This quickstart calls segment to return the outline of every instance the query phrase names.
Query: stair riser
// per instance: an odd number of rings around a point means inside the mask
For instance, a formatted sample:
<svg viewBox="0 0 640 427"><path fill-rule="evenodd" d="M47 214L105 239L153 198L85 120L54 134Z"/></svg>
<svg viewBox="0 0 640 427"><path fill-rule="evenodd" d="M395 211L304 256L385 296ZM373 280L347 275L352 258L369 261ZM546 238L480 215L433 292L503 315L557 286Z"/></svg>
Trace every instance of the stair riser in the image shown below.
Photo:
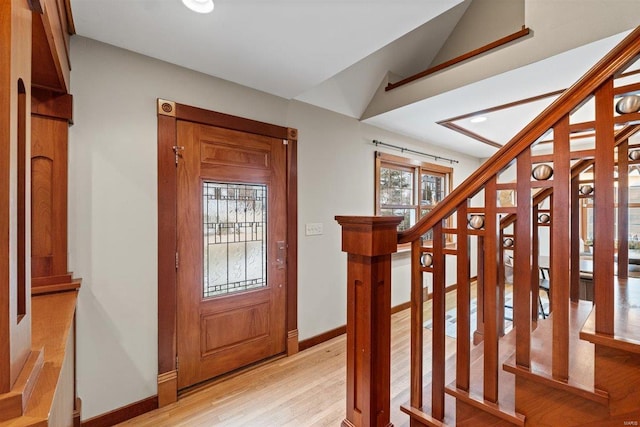
<svg viewBox="0 0 640 427"><path fill-rule="evenodd" d="M458 400L456 403L456 426L461 427L493 426L498 427L512 427L516 425L509 422L482 411L477 408L467 404Z"/></svg>
<svg viewBox="0 0 640 427"><path fill-rule="evenodd" d="M520 377L516 377L516 411L526 415L527 426L561 426L565 427L576 426L582 426L588 423L609 419L609 412L607 406L583 398L571 393L546 386L537 382L528 380Z"/></svg>
<svg viewBox="0 0 640 427"><path fill-rule="evenodd" d="M640 354L627 352L622 350L611 348L601 345L596 345L595 352L596 359L595 372L595 381L596 387L609 391L610 400L609 409L611 416L615 416L637 410L640 400Z"/></svg>

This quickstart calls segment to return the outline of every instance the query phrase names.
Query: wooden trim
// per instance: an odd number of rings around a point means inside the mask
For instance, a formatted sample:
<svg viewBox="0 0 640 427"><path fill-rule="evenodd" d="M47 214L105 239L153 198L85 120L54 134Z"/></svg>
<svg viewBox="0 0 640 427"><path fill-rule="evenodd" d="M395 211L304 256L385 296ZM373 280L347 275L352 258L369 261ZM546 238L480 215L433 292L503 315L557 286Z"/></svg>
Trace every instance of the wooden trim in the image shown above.
<svg viewBox="0 0 640 427"><path fill-rule="evenodd" d="M32 288L37 287L56 284L69 283L73 281L71 273L68 274L55 276L49 276L32 278Z"/></svg>
<svg viewBox="0 0 640 427"><path fill-rule="evenodd" d="M477 140L495 148L501 148L503 145L482 136L459 125L453 122L477 116L483 115L537 101L553 96L561 95L566 89L554 91L485 109L476 111L450 118L437 122L437 124L441 125L464 135ZM640 91L640 83L637 83L614 88L614 95L620 95ZM595 126L595 122L585 122L570 125L571 133L575 133L593 130ZM628 121L635 121L638 117L637 113L631 116L627 115L615 116L616 124L622 124ZM585 135L572 136L571 139L576 139L594 137L595 133L591 132ZM640 73L640 69L632 72L626 73L620 76L621 78ZM553 140L542 140L537 144L550 143Z"/></svg>
<svg viewBox="0 0 640 427"><path fill-rule="evenodd" d="M163 407L169 404L176 402L178 397L177 392L178 387L177 384L177 370L171 370L173 371L166 372L157 376L158 392L158 407Z"/></svg>
<svg viewBox="0 0 640 427"><path fill-rule="evenodd" d="M161 374L176 370L176 333L176 283L175 256L177 245L176 239L177 233L176 206L176 177L175 156L172 147L177 145L176 120L173 116L158 115L158 239L158 373Z"/></svg>
<svg viewBox="0 0 640 427"><path fill-rule="evenodd" d="M489 139L482 136L474 132L468 130L456 124L446 121L448 122L444 122L438 123L445 127L472 138L478 141L495 148L501 148L502 145Z"/></svg>
<svg viewBox="0 0 640 427"><path fill-rule="evenodd" d="M298 246L298 204L297 171L297 158L298 134L296 129L288 128L287 133L287 230L287 282L286 321L286 328L288 332L287 339L287 356L293 355L299 351L298 325L297 321L298 309L297 305L298 297L297 292L298 288L297 279L298 275L297 268L298 262L297 258Z"/></svg>
<svg viewBox="0 0 640 427"><path fill-rule="evenodd" d="M50 90L34 87L31 89L31 111L32 115L36 115L65 120L72 124L73 121L73 96L69 94L61 94Z"/></svg>
<svg viewBox="0 0 640 427"><path fill-rule="evenodd" d="M391 309L391 313L392 315L404 310L408 309L411 307L411 303L412 302L408 301L395 306L394 305Z"/></svg>
<svg viewBox="0 0 640 427"><path fill-rule="evenodd" d="M521 38L529 35L531 30L523 26L521 30L499 39L495 41L440 64L395 83L390 83L386 86L385 91L388 91L404 85L419 79L465 61L502 46Z"/></svg>
<svg viewBox="0 0 640 427"><path fill-rule="evenodd" d="M561 118L572 110L599 87L619 69L634 60L640 50L640 27L631 33L618 45L614 48L576 83L519 132L493 156L493 161L484 163L460 185L450 193L446 200L435 206L431 213L418 221L416 225L408 230L398 233L398 243L406 243L417 239L427 230L433 227L437 221L449 216L464 200L471 197L494 176L556 123Z"/></svg>
<svg viewBox="0 0 640 427"><path fill-rule="evenodd" d="M177 184L174 147L177 143L177 119L228 129L236 130L286 140L287 148L287 214L294 223L287 226L288 243L287 250L287 310L286 323L288 354L297 352L297 305L297 130L181 104L158 98L157 103L158 135L158 368L159 378L164 379L162 375L177 370L176 362L177 350L177 307L176 294L177 276L175 268L175 256L177 248L177 214L176 210Z"/></svg>
<svg viewBox="0 0 640 427"><path fill-rule="evenodd" d="M299 333L297 329L287 331L287 342L286 344L287 356L291 356L299 352Z"/></svg>
<svg viewBox="0 0 640 427"><path fill-rule="evenodd" d="M455 122L473 117L487 114L515 107L529 103L534 102L554 96L561 95L566 89L554 91L531 97L481 110L450 118L438 122L436 123L443 126L496 148L501 148L503 145L484 137L461 126L454 123Z"/></svg>
<svg viewBox="0 0 640 427"><path fill-rule="evenodd" d="M30 9L35 13L42 14L44 13L44 9L43 9L41 0L27 0Z"/></svg>
<svg viewBox="0 0 640 427"><path fill-rule="evenodd" d="M82 279L76 279L66 283L53 284L44 286L32 287L31 292L32 296L45 294L52 293L62 292L74 290L76 291L80 289Z"/></svg>
<svg viewBox="0 0 640 427"><path fill-rule="evenodd" d="M64 0L64 4L66 12L67 26L67 32L71 35L75 35L76 33L75 24L73 18L72 10L71 5L71 0Z"/></svg>
<svg viewBox="0 0 640 427"><path fill-rule="evenodd" d="M149 412L158 408L158 396L154 395L147 398L100 415L81 422L81 427L107 427L115 425L131 419L143 414Z"/></svg>
<svg viewBox="0 0 640 427"><path fill-rule="evenodd" d="M81 418L82 406L82 402L80 398L76 397L74 405L73 418L73 427L81 427ZM74 378L76 378L75 373L74 374Z"/></svg>
<svg viewBox="0 0 640 427"><path fill-rule="evenodd" d="M554 96L560 95L567 89L563 89L545 93L531 97L499 105L485 109L453 117L437 122L439 124L443 124L447 122L452 122L469 118L480 115L483 115L502 110L519 106L525 104L538 101L544 99Z"/></svg>
<svg viewBox="0 0 640 427"><path fill-rule="evenodd" d="M299 350L302 351L346 333L346 324L325 332L299 342ZM391 308L391 315L407 309L411 308L411 301L409 301L396 305ZM452 285L446 288L446 292L456 289L456 285ZM432 294L428 294L429 298L431 300Z"/></svg>
<svg viewBox="0 0 640 427"><path fill-rule="evenodd" d="M346 333L346 325L343 325L336 328L317 335L310 338L306 339L300 341L299 346L300 351L302 351L322 343Z"/></svg>
<svg viewBox="0 0 640 427"><path fill-rule="evenodd" d="M189 121L217 127L241 131L281 139L288 139L289 135L289 128L257 121L245 118L199 108L177 103L175 105L176 110L175 113L177 119Z"/></svg>

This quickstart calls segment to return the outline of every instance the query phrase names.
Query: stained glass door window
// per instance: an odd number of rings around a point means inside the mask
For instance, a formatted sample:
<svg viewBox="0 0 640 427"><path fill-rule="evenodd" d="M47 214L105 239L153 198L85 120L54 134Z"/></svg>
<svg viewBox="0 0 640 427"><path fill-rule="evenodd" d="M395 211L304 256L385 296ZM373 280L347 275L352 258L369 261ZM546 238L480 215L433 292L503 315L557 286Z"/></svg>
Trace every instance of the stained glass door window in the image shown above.
<svg viewBox="0 0 640 427"><path fill-rule="evenodd" d="M267 185L203 182L203 214L204 254L203 297L208 298L267 286L267 245Z"/></svg>

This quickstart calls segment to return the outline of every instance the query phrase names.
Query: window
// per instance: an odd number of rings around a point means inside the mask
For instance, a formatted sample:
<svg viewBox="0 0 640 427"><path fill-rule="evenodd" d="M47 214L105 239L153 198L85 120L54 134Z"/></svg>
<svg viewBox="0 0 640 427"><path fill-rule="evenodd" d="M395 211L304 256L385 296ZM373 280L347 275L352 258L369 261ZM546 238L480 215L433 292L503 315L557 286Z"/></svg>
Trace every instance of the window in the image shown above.
<svg viewBox="0 0 640 427"><path fill-rule="evenodd" d="M384 153L375 152L375 215L390 216L401 216L405 218L398 226L399 231L406 230L412 226L438 203L450 192L453 168L428 163ZM426 235L427 241L431 238Z"/></svg>

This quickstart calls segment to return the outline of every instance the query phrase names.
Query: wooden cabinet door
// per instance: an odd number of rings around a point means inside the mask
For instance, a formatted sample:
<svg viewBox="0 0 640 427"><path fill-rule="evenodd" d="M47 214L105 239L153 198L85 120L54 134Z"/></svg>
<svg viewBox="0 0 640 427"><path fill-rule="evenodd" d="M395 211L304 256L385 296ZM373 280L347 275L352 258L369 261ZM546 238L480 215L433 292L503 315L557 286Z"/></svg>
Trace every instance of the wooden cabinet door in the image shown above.
<svg viewBox="0 0 640 427"><path fill-rule="evenodd" d="M178 121L177 235L178 251L176 258L177 269L178 387L183 388L284 352L286 339L285 317L286 297L286 148L279 139L188 122Z"/></svg>

